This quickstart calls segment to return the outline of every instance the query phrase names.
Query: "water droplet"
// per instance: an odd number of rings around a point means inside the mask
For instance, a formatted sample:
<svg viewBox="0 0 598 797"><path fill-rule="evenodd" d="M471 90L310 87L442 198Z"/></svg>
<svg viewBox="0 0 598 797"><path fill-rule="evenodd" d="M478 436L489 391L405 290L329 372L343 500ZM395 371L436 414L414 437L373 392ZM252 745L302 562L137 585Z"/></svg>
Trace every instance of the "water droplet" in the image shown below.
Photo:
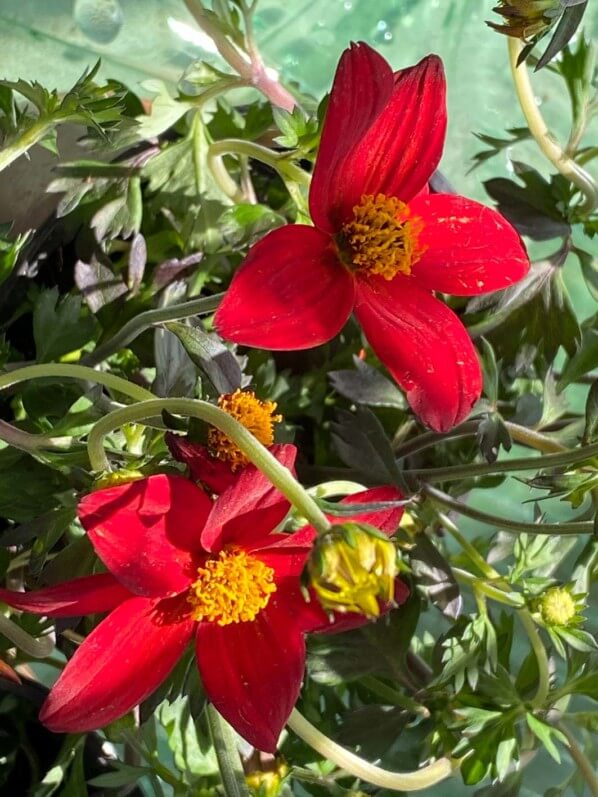
<svg viewBox="0 0 598 797"><path fill-rule="evenodd" d="M393 35L390 31L386 31L384 34L384 40L387 41L388 41L392 40L393 36Z"/></svg>
<svg viewBox="0 0 598 797"><path fill-rule="evenodd" d="M343 3L344 9L348 11L352 9L353 5L352 0L345 0L344 5Z"/></svg>
<svg viewBox="0 0 598 797"><path fill-rule="evenodd" d="M81 32L90 39L101 44L107 44L113 41L121 30L123 23L123 12L118 0L76 0L73 12L74 19Z"/></svg>
<svg viewBox="0 0 598 797"><path fill-rule="evenodd" d="M385 20L379 20L377 24L377 30L381 31L385 31L386 30L388 26Z"/></svg>

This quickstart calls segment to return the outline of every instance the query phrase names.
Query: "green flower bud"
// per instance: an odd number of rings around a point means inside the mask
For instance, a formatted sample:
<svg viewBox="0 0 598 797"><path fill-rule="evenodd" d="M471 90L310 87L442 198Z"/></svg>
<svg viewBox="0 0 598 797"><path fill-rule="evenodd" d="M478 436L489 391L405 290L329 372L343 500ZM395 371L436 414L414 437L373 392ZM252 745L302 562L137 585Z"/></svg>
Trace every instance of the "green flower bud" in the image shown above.
<svg viewBox="0 0 598 797"><path fill-rule="evenodd" d="M547 625L560 626L566 626L572 624L578 614L578 606L575 599L570 590L566 587L559 587L555 586L550 588L543 594L539 600L539 609L542 619Z"/></svg>
<svg viewBox="0 0 598 797"><path fill-rule="evenodd" d="M546 32L562 14L566 7L563 0L500 0L500 5L492 9L504 18L504 24L488 23L491 27L501 33L527 41Z"/></svg>

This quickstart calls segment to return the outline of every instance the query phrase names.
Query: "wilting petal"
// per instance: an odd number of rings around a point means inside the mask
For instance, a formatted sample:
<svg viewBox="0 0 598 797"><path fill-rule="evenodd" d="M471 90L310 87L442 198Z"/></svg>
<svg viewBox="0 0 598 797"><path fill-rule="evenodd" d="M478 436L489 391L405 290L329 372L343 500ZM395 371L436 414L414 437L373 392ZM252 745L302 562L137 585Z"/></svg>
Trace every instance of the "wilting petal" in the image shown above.
<svg viewBox="0 0 598 797"><path fill-rule="evenodd" d="M354 297L354 282L352 277L339 261L329 237L315 228L304 225L287 225L271 232L251 248L245 260L235 275L215 316L214 322L217 330L224 339L269 350L298 350L314 347L326 342L338 333L347 320L352 309Z"/></svg>
<svg viewBox="0 0 598 797"><path fill-rule="evenodd" d="M272 532L283 519L290 508L290 503L262 472L252 465L248 465L240 474L233 484L218 497L208 518L201 538L202 546L208 551L218 551L225 545L233 542L247 549L253 549L256 540L261 540ZM271 446L271 452L284 467L293 473L297 449L291 444Z"/></svg>
<svg viewBox="0 0 598 797"><path fill-rule="evenodd" d="M353 612L344 613L334 612L331 617L327 616L324 622L319 625L314 625L311 631L315 633L340 633L361 627L373 621L366 616ZM394 599L393 603L379 601L380 611L380 615L383 616L393 609L405 602L410 595L410 591L407 585L399 578L395 579ZM317 602L317 597L314 593L313 600Z"/></svg>
<svg viewBox="0 0 598 797"><path fill-rule="evenodd" d="M410 405L424 423L439 432L447 431L466 417L481 393L482 381L480 367L476 352L464 326L453 312L443 303L415 284L413 278L398 276L389 282L376 277L358 283L356 314L373 349L406 393Z"/></svg>
<svg viewBox="0 0 598 797"><path fill-rule="evenodd" d="M344 51L338 64L331 91L310 190L310 213L316 226L331 234L338 232L339 227L334 217L334 210L339 203L339 193L343 164L348 155L355 149L388 102L394 89L394 76L390 66L383 57L365 43L359 42Z"/></svg>
<svg viewBox="0 0 598 797"><path fill-rule="evenodd" d="M241 736L260 750L275 753L278 738L297 700L304 674L305 658L305 646L303 635L294 621L293 614L298 608L293 601L292 605L277 591L272 596L268 605L253 621L220 626L214 623L202 623L197 629L197 660L205 692L216 708Z"/></svg>
<svg viewBox="0 0 598 797"><path fill-rule="evenodd" d="M352 217L354 208L364 195L382 194L397 197L406 203L421 191L436 168L441 158L446 129L446 115L445 82L442 63L437 56L428 56L415 66L396 73L396 84L390 99L359 144L346 156L334 175L335 195L330 201L328 215L330 226L337 230Z"/></svg>
<svg viewBox="0 0 598 797"><path fill-rule="evenodd" d="M133 592L140 595L163 597L181 592L189 585L191 550L201 550L200 538L204 523L212 506L210 499L191 481L182 477L161 474L127 484L94 492L84 498L79 506L79 516L99 557L120 582Z"/></svg>
<svg viewBox="0 0 598 797"><path fill-rule="evenodd" d="M122 716L150 695L169 674L183 653L192 635L194 624L191 620L170 623L161 612L161 602L136 597L126 601L119 606L92 631L69 662L48 696L40 714L40 720L53 731L73 733L93 730L104 726Z"/></svg>
<svg viewBox="0 0 598 797"><path fill-rule="evenodd" d="M188 440L187 437L168 432L165 436L165 440L172 455L176 460L185 464L189 469L191 477L196 481L200 481L212 492L218 494L222 493L236 480L237 476L231 469L230 464L211 456L205 445Z"/></svg>
<svg viewBox="0 0 598 797"><path fill-rule="evenodd" d="M412 276L421 287L456 295L466 296L495 291L508 287L522 278L529 269L529 260L519 234L502 215L495 210L473 201L457 195L434 194L411 201L410 206L412 216L421 218L423 225L418 241L426 250L413 267Z"/></svg>
<svg viewBox="0 0 598 797"><path fill-rule="evenodd" d="M56 585L29 592L19 592L0 588L0 600L17 609L50 617L73 617L109 611L113 609L125 600L132 597L131 592L119 583L111 573L87 576Z"/></svg>

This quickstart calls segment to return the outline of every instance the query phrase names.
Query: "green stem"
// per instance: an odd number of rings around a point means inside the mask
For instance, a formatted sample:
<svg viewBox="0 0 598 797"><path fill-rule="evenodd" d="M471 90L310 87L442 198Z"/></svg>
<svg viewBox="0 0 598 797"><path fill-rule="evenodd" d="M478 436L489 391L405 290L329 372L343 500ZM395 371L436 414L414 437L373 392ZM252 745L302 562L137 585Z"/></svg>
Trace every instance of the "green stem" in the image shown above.
<svg viewBox="0 0 598 797"><path fill-rule="evenodd" d="M55 121L50 122L45 119L37 119L17 140L0 151L0 171L5 169L37 143L55 126Z"/></svg>
<svg viewBox="0 0 598 797"><path fill-rule="evenodd" d="M290 188L295 184L308 186L310 182L310 175L298 166L290 161L287 153L275 153L270 149L256 143L239 139L224 139L210 145L207 158L208 164L221 189L232 199L236 202L243 201L243 193L227 171L223 161L223 156L227 154L243 155L261 162L276 170L295 200L295 192Z"/></svg>
<svg viewBox="0 0 598 797"><path fill-rule="evenodd" d="M520 40L514 37L508 37L509 57L514 84L521 108L526 119L529 130L542 152L566 180L574 184L585 198L583 203L578 207L579 213L589 215L598 205L598 187L593 177L570 158L549 131L536 102L527 67L525 63L518 64L518 60L524 45Z"/></svg>
<svg viewBox="0 0 598 797"><path fill-rule="evenodd" d="M128 422L141 422L161 414L163 410L173 413L200 419L217 428L235 443L254 465L265 474L268 478L288 499L302 516L306 518L318 532L325 533L330 527L330 523L312 498L283 465L240 423L218 407L203 401L192 399L172 398L148 400L111 412L95 424L88 437L88 452L92 469L97 472L109 470L110 466L103 447L105 436Z"/></svg>
<svg viewBox="0 0 598 797"><path fill-rule="evenodd" d="M157 751L147 751L142 743L138 740L133 732L128 730L123 730L122 735L127 744L140 755L143 760L149 765L162 780L167 783L175 789L175 793L179 790L186 789L186 785L174 775L159 759L159 755Z"/></svg>
<svg viewBox="0 0 598 797"><path fill-rule="evenodd" d="M559 721L558 727L565 736L569 744L569 752L573 760L586 783L591 793L592 797L598 797L598 776L595 766L587 757L569 728L563 723Z"/></svg>
<svg viewBox="0 0 598 797"><path fill-rule="evenodd" d="M545 705L550 689L550 681L549 664L547 654L535 624L528 610L526 609L520 609L517 614L528 636L537 661L538 669L538 683L536 694L531 702L532 707L539 708Z"/></svg>
<svg viewBox="0 0 598 797"><path fill-rule="evenodd" d="M245 779L234 732L230 726L221 716L213 706L209 704L206 711L209 728L219 768L223 790L225 797L249 797L249 791Z"/></svg>
<svg viewBox="0 0 598 797"><path fill-rule="evenodd" d="M0 375L0 390L10 387L17 383L31 379L52 377L77 379L101 384L110 389L133 398L136 402L156 398L150 391L129 381L115 375L96 370L88 366L66 363L48 363L28 366Z"/></svg>
<svg viewBox="0 0 598 797"><path fill-rule="evenodd" d="M403 471L405 476L424 478L428 481L444 481L459 480L465 477L475 477L485 475L523 470L545 469L569 465L591 459L598 456L598 442L590 445L568 450L561 453L547 454L540 457L513 459L486 464L479 464L422 469L411 469Z"/></svg>
<svg viewBox="0 0 598 797"><path fill-rule="evenodd" d="M389 686L379 679L372 676L363 676L360 680L361 684L391 705L398 706L418 715L428 718L430 714L429 710L423 705L418 703L408 696Z"/></svg>
<svg viewBox="0 0 598 797"><path fill-rule="evenodd" d="M53 437L40 434L33 434L18 428L0 419L0 439L7 443L13 447L26 452L49 451L63 451L68 450L72 445L75 439L69 436L59 437Z"/></svg>
<svg viewBox="0 0 598 797"><path fill-rule="evenodd" d="M490 565L486 561L469 540L464 537L456 526L448 516L441 512L438 512L438 517L441 522L444 529L450 533L453 538L457 541L471 561L485 577L491 579L500 578L500 574Z"/></svg>
<svg viewBox="0 0 598 797"><path fill-rule="evenodd" d="M453 766L448 758L442 758L416 771L400 773L387 770L370 763L339 745L322 733L310 723L295 709L286 724L304 741L321 755L351 775L373 785L392 790L408 792L426 789L444 780L453 774Z"/></svg>
<svg viewBox="0 0 598 797"><path fill-rule="evenodd" d="M456 579L471 586L474 592L479 593L497 602L512 607L510 608L521 609L526 600L521 596L517 598L511 597L514 593L507 593L497 586L490 584L459 568L452 567L452 571Z"/></svg>
<svg viewBox="0 0 598 797"><path fill-rule="evenodd" d="M544 524L515 521L488 514L454 499L447 494L429 485L424 485L421 491L435 503L488 525L510 530L535 534L557 534L555 535L593 533L595 524L591 521L583 521L563 523L548 523Z"/></svg>
<svg viewBox="0 0 598 797"><path fill-rule="evenodd" d="M82 359L83 363L90 366L96 365L103 361L129 344L148 328L154 324L181 319L201 314L206 314L216 310L224 295L222 292L213 296L195 299L180 304L144 311L126 323L114 336L97 347L93 352Z"/></svg>
<svg viewBox="0 0 598 797"><path fill-rule="evenodd" d="M10 640L19 649L32 658L44 658L50 655L54 649L55 645L50 636L44 636L38 639L35 639L12 621L0 613L0 633Z"/></svg>

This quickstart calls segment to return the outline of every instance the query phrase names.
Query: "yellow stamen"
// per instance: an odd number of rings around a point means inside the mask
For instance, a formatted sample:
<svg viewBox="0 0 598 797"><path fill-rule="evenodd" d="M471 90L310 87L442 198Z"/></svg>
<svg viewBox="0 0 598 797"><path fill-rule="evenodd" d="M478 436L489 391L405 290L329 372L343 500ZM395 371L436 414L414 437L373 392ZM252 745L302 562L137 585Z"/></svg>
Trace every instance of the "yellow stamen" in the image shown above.
<svg viewBox="0 0 598 797"><path fill-rule="evenodd" d="M282 416L273 414L277 406L274 401L260 401L252 391L244 391L237 389L234 393L224 394L218 400L219 407L245 426L264 446L272 446L274 439L273 425L282 421ZM211 428L208 433L208 448L212 456L229 463L233 472L248 464L249 461L243 452L222 432L215 428Z"/></svg>
<svg viewBox="0 0 598 797"><path fill-rule="evenodd" d="M566 588L556 587L552 587L547 590L542 597L540 603L540 610L543 620L549 624L561 626L566 626L574 619L577 613L577 609L575 601L572 595Z"/></svg>
<svg viewBox="0 0 598 797"><path fill-rule="evenodd" d="M379 194L362 196L360 203L353 208L353 219L343 226L339 243L341 259L347 261L354 270L378 275L390 281L399 273L409 275L414 264L421 256L423 249L419 244L419 235L423 227L421 219L412 217L407 205L394 197Z"/></svg>
<svg viewBox="0 0 598 797"><path fill-rule="evenodd" d="M207 560L204 565L197 570L198 577L191 587L187 600L192 606L191 616L194 620L214 622L221 626L236 623L252 621L268 603L271 595L277 590L274 581L274 570L255 557L238 548L233 547L220 551L219 555Z"/></svg>

